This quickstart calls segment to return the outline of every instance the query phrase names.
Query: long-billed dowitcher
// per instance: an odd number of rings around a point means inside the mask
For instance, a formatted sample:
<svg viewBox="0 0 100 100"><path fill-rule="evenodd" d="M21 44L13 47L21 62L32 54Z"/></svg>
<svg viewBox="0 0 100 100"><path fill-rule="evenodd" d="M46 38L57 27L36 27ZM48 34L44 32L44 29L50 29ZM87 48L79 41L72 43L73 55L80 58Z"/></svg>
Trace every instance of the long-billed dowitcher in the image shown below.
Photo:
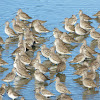
<svg viewBox="0 0 100 100"><path fill-rule="evenodd" d="M81 54L76 55L73 60L70 61L70 63L80 63L84 61L85 59L85 55L83 53L79 53Z"/></svg>
<svg viewBox="0 0 100 100"><path fill-rule="evenodd" d="M75 39L70 36L65 32L61 35L60 39L65 43L68 43L69 44L73 42L73 43L78 41L75 40Z"/></svg>
<svg viewBox="0 0 100 100"><path fill-rule="evenodd" d="M46 97L50 97L55 95L48 90L46 89L45 88L43 85L41 88L41 94Z"/></svg>
<svg viewBox="0 0 100 100"><path fill-rule="evenodd" d="M65 30L67 30L69 32L75 32L75 26L70 24L68 21L68 18L66 18L65 21L65 28L64 26Z"/></svg>
<svg viewBox="0 0 100 100"><path fill-rule="evenodd" d="M89 30L93 28L90 24L89 22L84 21L83 15L80 19L80 27L86 30Z"/></svg>
<svg viewBox="0 0 100 100"><path fill-rule="evenodd" d="M19 34L18 39L19 37L18 43L18 47L23 46L23 34Z"/></svg>
<svg viewBox="0 0 100 100"><path fill-rule="evenodd" d="M87 32L85 29L81 28L79 23L78 22L75 26L75 33L79 35L85 35Z"/></svg>
<svg viewBox="0 0 100 100"><path fill-rule="evenodd" d="M33 33L35 32L33 32L29 29L31 28L26 28L24 31L24 37L25 39L32 38L36 38L37 40L38 36ZM37 41L36 40L36 42L37 42Z"/></svg>
<svg viewBox="0 0 100 100"><path fill-rule="evenodd" d="M85 77L92 79L93 81L96 77L95 67L94 69L94 67L91 67L91 71L87 72L87 76Z"/></svg>
<svg viewBox="0 0 100 100"><path fill-rule="evenodd" d="M84 79L82 81L84 86L88 88L91 88L98 87L92 79L88 78L87 77L87 72L85 70L82 76L84 76L82 78Z"/></svg>
<svg viewBox="0 0 100 100"><path fill-rule="evenodd" d="M38 41L35 37L31 36L33 37L29 37L25 39L25 43L30 47L35 47L35 44L39 42Z"/></svg>
<svg viewBox="0 0 100 100"><path fill-rule="evenodd" d="M18 35L13 31L15 30L12 30L9 26L9 22L8 21L4 24L6 24L5 28L5 32L9 37L16 36Z"/></svg>
<svg viewBox="0 0 100 100"><path fill-rule="evenodd" d="M0 89L0 95L4 95L6 86L7 85L3 84L2 85ZM1 100L1 99L0 98L0 100Z"/></svg>
<svg viewBox="0 0 100 100"><path fill-rule="evenodd" d="M96 71L99 67L100 65L100 54L98 54L96 58L93 62L92 61L90 65L92 69L93 66Z"/></svg>
<svg viewBox="0 0 100 100"><path fill-rule="evenodd" d="M87 50L85 46L84 46L81 51L81 53L85 55L85 58L93 58L95 57L91 54L93 53L91 53Z"/></svg>
<svg viewBox="0 0 100 100"><path fill-rule="evenodd" d="M35 21L33 24L35 31L39 33L46 33L51 32L43 26L39 21Z"/></svg>
<svg viewBox="0 0 100 100"><path fill-rule="evenodd" d="M43 44L41 47L41 52L44 57L49 58L50 53L50 49L45 46L47 45Z"/></svg>
<svg viewBox="0 0 100 100"><path fill-rule="evenodd" d="M16 56L16 58L14 64L15 69L16 67L16 71L17 75L23 78L31 78L31 77L27 71L27 70L24 64L20 61L20 57L18 53Z"/></svg>
<svg viewBox="0 0 100 100"><path fill-rule="evenodd" d="M83 17L84 21L92 20L92 18L85 14L84 15L82 10L79 11L79 16L80 18Z"/></svg>
<svg viewBox="0 0 100 100"><path fill-rule="evenodd" d="M0 38L0 45L4 44L5 43L2 38L1 36Z"/></svg>
<svg viewBox="0 0 100 100"><path fill-rule="evenodd" d="M40 95L40 91L37 87L35 90L36 94L35 92L35 98L38 100L47 100L46 97L41 94Z"/></svg>
<svg viewBox="0 0 100 100"><path fill-rule="evenodd" d="M56 51L60 54L71 54L66 46L63 41L57 38L57 40L56 38L54 44L56 47Z"/></svg>
<svg viewBox="0 0 100 100"><path fill-rule="evenodd" d="M60 38L63 33L64 32L61 32L58 28L54 28L53 32L53 36L56 38Z"/></svg>
<svg viewBox="0 0 100 100"><path fill-rule="evenodd" d="M27 26L22 20L21 22L18 15L14 18L16 18L16 24L23 28L23 29L27 28Z"/></svg>
<svg viewBox="0 0 100 100"><path fill-rule="evenodd" d="M17 33L24 33L24 30L22 28L22 26L21 28L18 24L17 26L15 19L12 19L13 27L14 31Z"/></svg>
<svg viewBox="0 0 100 100"><path fill-rule="evenodd" d="M11 72L6 75L4 79L2 79L2 81L7 82L12 82L14 79L16 75L16 68L13 68Z"/></svg>
<svg viewBox="0 0 100 100"><path fill-rule="evenodd" d="M77 17L74 15L73 14L71 18L68 18L68 23L71 23L69 24L74 25L77 21ZM66 17L65 20L66 22Z"/></svg>
<svg viewBox="0 0 100 100"><path fill-rule="evenodd" d="M87 62L83 62L83 65L82 63L81 67L78 68L74 73L74 75L78 75L83 76L81 75L85 72L83 71L87 71L89 67L89 64Z"/></svg>
<svg viewBox="0 0 100 100"><path fill-rule="evenodd" d="M29 27L34 27L34 22L37 21L42 24L43 24L48 21L39 20L37 19L35 20L33 20L29 25Z"/></svg>
<svg viewBox="0 0 100 100"><path fill-rule="evenodd" d="M92 16L98 16L96 17L100 18L100 11L97 12L97 13Z"/></svg>
<svg viewBox="0 0 100 100"><path fill-rule="evenodd" d="M57 91L60 93L62 93L67 94L65 93L71 94L71 92L67 89L65 85L60 82L60 78L58 77L55 78L56 82L56 86L55 86Z"/></svg>
<svg viewBox="0 0 100 100"><path fill-rule="evenodd" d="M16 92L10 87L9 87L7 91L8 96L14 100L15 99L19 97L20 96L22 95L20 95Z"/></svg>
<svg viewBox="0 0 100 100"><path fill-rule="evenodd" d="M0 57L0 66L6 65L9 64L5 61Z"/></svg>
<svg viewBox="0 0 100 100"><path fill-rule="evenodd" d="M23 45L21 45L16 49L13 51L12 55L16 55L18 52L20 55L21 51L27 52L26 51L26 47L27 49L25 41L23 39L22 44Z"/></svg>
<svg viewBox="0 0 100 100"><path fill-rule="evenodd" d="M57 66L56 72L63 72L66 68L66 59L64 58L62 58L62 60Z"/></svg>
<svg viewBox="0 0 100 100"><path fill-rule="evenodd" d="M100 37L100 32L99 34L96 30L95 32L95 28L92 28L90 31L90 36L94 39L99 39Z"/></svg>
<svg viewBox="0 0 100 100"><path fill-rule="evenodd" d="M47 67L40 63L39 62L37 59L33 67L35 67L35 69L39 69L40 72L45 73L49 71L49 69Z"/></svg>
<svg viewBox="0 0 100 100"><path fill-rule="evenodd" d="M40 59L41 51L37 51L37 54L35 58L31 61L30 65L33 66L34 66L34 65L38 59L39 63L41 63L41 57Z"/></svg>
<svg viewBox="0 0 100 100"><path fill-rule="evenodd" d="M20 56L20 60L23 64L27 65L31 63L31 60L29 56L23 51L21 51Z"/></svg>
<svg viewBox="0 0 100 100"><path fill-rule="evenodd" d="M21 77L22 78L31 78L31 77L27 71L25 69L21 68L16 68L17 70L16 71L17 75Z"/></svg>
<svg viewBox="0 0 100 100"><path fill-rule="evenodd" d="M81 47L80 48L80 53L82 53L82 50L85 48L89 53L93 54L97 54L97 52L87 45L87 44L86 40L83 40L82 43L83 43Z"/></svg>
<svg viewBox="0 0 100 100"><path fill-rule="evenodd" d="M22 11L22 9L19 9L17 12L17 14L21 20L26 20L31 19L33 18L29 16L29 15Z"/></svg>
<svg viewBox="0 0 100 100"><path fill-rule="evenodd" d="M44 81L49 80L49 78L48 78L42 73L37 69L38 70L35 70L34 76L37 81L42 82L46 82Z"/></svg>
<svg viewBox="0 0 100 100"><path fill-rule="evenodd" d="M52 63L57 64L58 64L62 61L60 57L58 57L60 56L55 53L55 47L54 46L50 48L50 52L49 59Z"/></svg>

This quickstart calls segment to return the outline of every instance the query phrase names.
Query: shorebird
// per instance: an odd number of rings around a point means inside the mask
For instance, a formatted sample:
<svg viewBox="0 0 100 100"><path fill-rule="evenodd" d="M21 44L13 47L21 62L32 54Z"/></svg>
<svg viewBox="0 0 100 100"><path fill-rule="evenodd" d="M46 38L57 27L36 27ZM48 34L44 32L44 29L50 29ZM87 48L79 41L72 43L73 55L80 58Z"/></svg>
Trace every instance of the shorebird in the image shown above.
<svg viewBox="0 0 100 100"><path fill-rule="evenodd" d="M5 61L0 57L0 66L6 65L9 64Z"/></svg>
<svg viewBox="0 0 100 100"><path fill-rule="evenodd" d="M44 88L46 87L42 86L41 89L41 94L46 97L47 97L56 96L48 90Z"/></svg>
<svg viewBox="0 0 100 100"><path fill-rule="evenodd" d="M82 52L79 52L85 55L85 58L93 58L95 57L91 54L93 53L90 53L88 49L84 46L85 47L82 47L80 51ZM92 51L92 50L91 49L91 51Z"/></svg>
<svg viewBox="0 0 100 100"><path fill-rule="evenodd" d="M92 69L93 66L96 71L99 67L100 65L100 54L98 54L96 58L93 62L92 61L90 65Z"/></svg>
<svg viewBox="0 0 100 100"><path fill-rule="evenodd" d="M5 68L0 66L0 72L4 72L5 71L9 69L7 68Z"/></svg>
<svg viewBox="0 0 100 100"><path fill-rule="evenodd" d="M6 24L5 29L5 33L10 37L17 36L17 35L14 31L14 30L9 27L9 22L8 21L4 24Z"/></svg>
<svg viewBox="0 0 100 100"><path fill-rule="evenodd" d="M29 37L25 39L25 43L30 47L34 47L37 42L38 44L38 41L35 37L31 36L33 37Z"/></svg>
<svg viewBox="0 0 100 100"><path fill-rule="evenodd" d="M39 23L43 24L48 21L39 20L37 19L35 20L33 20L29 25L29 27L34 27L34 22L38 21Z"/></svg>
<svg viewBox="0 0 100 100"><path fill-rule="evenodd" d="M41 52L44 57L49 58L50 53L50 49L45 46L47 45L43 44L41 47Z"/></svg>
<svg viewBox="0 0 100 100"><path fill-rule="evenodd" d="M41 57L40 59L41 51L37 51L37 54L35 58L31 61L30 65L33 66L34 66L35 62L38 60L40 64L41 62Z"/></svg>
<svg viewBox="0 0 100 100"><path fill-rule="evenodd" d="M67 30L69 32L75 32L75 26L70 24L68 21L68 18L66 18L65 21L65 28L64 26L65 30Z"/></svg>
<svg viewBox="0 0 100 100"><path fill-rule="evenodd" d="M75 33L79 35L85 35L87 32L85 29L81 28L79 23L78 22L75 26Z"/></svg>
<svg viewBox="0 0 100 100"><path fill-rule="evenodd" d="M64 32L61 32L58 28L54 28L53 32L53 36L56 38L60 38L63 33Z"/></svg>
<svg viewBox="0 0 100 100"><path fill-rule="evenodd" d="M1 80L3 81L9 83L7 82L11 82L15 79L16 73L16 68L13 68L11 72L6 75L4 79Z"/></svg>
<svg viewBox="0 0 100 100"><path fill-rule="evenodd" d="M89 78L93 80L96 78L96 74L95 69L94 67L91 67L91 71L87 72L87 74L86 78Z"/></svg>
<svg viewBox="0 0 100 100"><path fill-rule="evenodd" d="M83 40L82 43L83 43L81 47L80 48L80 53L84 52L83 51L83 49L86 49L89 53L93 54L97 54L97 52L87 45L87 44L86 40Z"/></svg>
<svg viewBox="0 0 100 100"><path fill-rule="evenodd" d="M34 34L35 33L31 31L30 28L26 28L24 31L24 39L33 38L34 39L35 38L36 43L38 40L37 41L38 36Z"/></svg>
<svg viewBox="0 0 100 100"><path fill-rule="evenodd" d="M29 56L23 51L21 51L20 56L20 60L23 64L27 65L31 63L31 60Z"/></svg>
<svg viewBox="0 0 100 100"><path fill-rule="evenodd" d="M94 39L99 39L100 37L100 32L99 34L96 30L95 32L95 28L92 28L90 31L90 36Z"/></svg>
<svg viewBox="0 0 100 100"><path fill-rule="evenodd" d="M40 91L37 87L35 90L36 94L35 92L35 98L38 100L47 100L46 97L41 94L40 95Z"/></svg>
<svg viewBox="0 0 100 100"><path fill-rule="evenodd" d="M16 24L16 23L15 19L12 19L13 27L14 31L18 34L19 33L24 33L24 30L22 29L23 28Z"/></svg>
<svg viewBox="0 0 100 100"><path fill-rule="evenodd" d="M54 46L50 48L50 52L49 59L52 63L57 64L58 64L62 61L60 57L58 57L60 56L55 53L55 47Z"/></svg>
<svg viewBox="0 0 100 100"><path fill-rule="evenodd" d="M97 12L97 13L92 16L96 16L96 17L100 18L100 11Z"/></svg>
<svg viewBox="0 0 100 100"><path fill-rule="evenodd" d="M86 63L84 62L83 61L83 65L77 69L74 73L74 75L78 75L83 76L81 75L85 72L83 71L87 71L89 68L88 63L87 65L87 61Z"/></svg>
<svg viewBox="0 0 100 100"><path fill-rule="evenodd" d="M71 92L67 89L65 85L60 82L60 78L58 77L55 78L56 82L56 90L60 93L62 93L67 94L65 93L71 94Z"/></svg>
<svg viewBox="0 0 100 100"><path fill-rule="evenodd" d="M16 71L17 75L21 77L22 78L31 78L31 77L27 71L27 70L24 64L20 61L20 57L19 54L17 54L14 62L14 66L16 69Z"/></svg>
<svg viewBox="0 0 100 100"><path fill-rule="evenodd" d="M19 34L18 39L19 37L18 43L18 47L23 46L23 34Z"/></svg>
<svg viewBox="0 0 100 100"><path fill-rule="evenodd" d="M6 86L7 85L3 84L2 85L0 89L0 94L1 96L4 95ZM1 99L0 98L0 100L1 100Z"/></svg>
<svg viewBox="0 0 100 100"><path fill-rule="evenodd" d="M56 72L63 72L66 68L66 59L64 58L62 58L62 60L57 66Z"/></svg>
<svg viewBox="0 0 100 100"><path fill-rule="evenodd" d="M18 15L16 15L15 19L16 17L16 24L23 28L23 29L27 28L27 26L22 20L21 22Z"/></svg>
<svg viewBox="0 0 100 100"><path fill-rule="evenodd" d="M37 81L42 82L46 82L44 81L49 80L49 78L48 78L42 73L37 69L38 70L35 70L34 76Z"/></svg>
<svg viewBox="0 0 100 100"><path fill-rule="evenodd" d="M20 96L22 95L20 95L16 92L10 87L9 87L7 91L8 96L14 100L15 99L19 97Z"/></svg>
<svg viewBox="0 0 100 100"><path fill-rule="evenodd" d="M74 59L69 62L71 63L80 63L84 61L86 57L85 56L83 53L82 53L78 54L78 55L74 57Z"/></svg>
<svg viewBox="0 0 100 100"><path fill-rule="evenodd" d="M15 55L19 53L20 55L21 51L27 52L26 51L27 45L26 44L24 40L23 40L21 45L16 49L13 51L12 55Z"/></svg>
<svg viewBox="0 0 100 100"><path fill-rule="evenodd" d="M57 38L57 40L56 38L54 44L56 47L56 51L60 54L71 54L63 41Z"/></svg>
<svg viewBox="0 0 100 100"><path fill-rule="evenodd" d="M93 28L90 24L90 23L86 21L85 22L83 17L84 16L80 17L80 27L86 30L89 30Z"/></svg>
<svg viewBox="0 0 100 100"><path fill-rule="evenodd" d="M22 78L31 78L31 77L27 71L26 70L25 65L22 64L20 60L18 62L18 59L16 63L17 63L16 67L17 65L16 70L17 75L21 77Z"/></svg>
<svg viewBox="0 0 100 100"><path fill-rule="evenodd" d="M84 79L82 81L84 86L88 88L91 88L98 87L95 83L91 78L87 78L87 72L85 70L82 76L84 76L82 78Z"/></svg>
<svg viewBox="0 0 100 100"><path fill-rule="evenodd" d="M0 45L4 44L5 43L2 38L1 36L0 38Z"/></svg>
<svg viewBox="0 0 100 100"><path fill-rule="evenodd" d="M16 68L17 70L16 71L17 75L21 77L22 78L31 78L31 77L27 71L25 69L21 68Z"/></svg>
<svg viewBox="0 0 100 100"><path fill-rule="evenodd" d="M37 59L33 67L36 69L39 69L40 72L45 73L49 71L49 69L47 67L40 63L39 62Z"/></svg>
<svg viewBox="0 0 100 100"><path fill-rule="evenodd" d="M35 31L39 33L46 33L51 32L43 26L39 21L34 21L33 24Z"/></svg>
<svg viewBox="0 0 100 100"><path fill-rule="evenodd" d="M73 14L71 18L68 18L68 23L72 25L74 25L77 21L77 17L74 15ZM66 17L65 20L66 22Z"/></svg>
<svg viewBox="0 0 100 100"><path fill-rule="evenodd" d="M75 39L70 36L65 32L61 35L60 39L65 43L68 43L69 44L73 42L77 42Z"/></svg>
<svg viewBox="0 0 100 100"><path fill-rule="evenodd" d="M79 11L79 15L80 19L82 16L85 22L86 21L92 20L92 18L85 14L84 15L82 10Z"/></svg>
<svg viewBox="0 0 100 100"><path fill-rule="evenodd" d="M22 9L19 9L17 12L17 14L21 20L26 20L31 19L33 18L29 16L29 15L22 11Z"/></svg>

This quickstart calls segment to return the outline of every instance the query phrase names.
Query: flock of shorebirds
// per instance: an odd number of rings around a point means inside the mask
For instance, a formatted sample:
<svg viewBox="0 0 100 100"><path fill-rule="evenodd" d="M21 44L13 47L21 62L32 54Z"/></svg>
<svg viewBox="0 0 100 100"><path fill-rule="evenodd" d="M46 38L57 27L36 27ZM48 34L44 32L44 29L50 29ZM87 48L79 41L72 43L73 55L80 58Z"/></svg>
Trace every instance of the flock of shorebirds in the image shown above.
<svg viewBox="0 0 100 100"><path fill-rule="evenodd" d="M18 38L18 48L11 54L16 56L13 65L12 71L6 75L4 79L1 80L8 83L13 82L17 74L20 78L28 78L30 79L35 78L33 79L39 83L43 83L47 80L51 79L44 74L51 71L51 70L55 70L57 72L55 73L63 72L66 68L66 59L64 55L68 54L71 55L71 53L68 46L69 44L74 43L78 44L82 43L78 55L74 57L75 58L69 62L72 63L76 63L81 64L81 67L78 67L76 71L75 70L74 75L78 75L82 76L82 80L83 86L89 89L99 87L94 81L96 77L96 69L97 71L100 65L100 53L97 52L92 48L88 46L85 39L84 39L80 42L79 40L74 38L72 35L65 32L61 32L58 28L54 28L53 33L54 38L55 36L54 46L50 47L52 48L47 48L46 44L42 44L40 48L40 51L37 51L37 56L32 59L28 56L27 51L32 51L39 42L38 40L39 36L39 34L51 32L42 25L47 21L38 20L34 20L30 23L26 20L33 19L29 15L22 11L22 9L19 9L15 18L16 19L12 19L12 23L13 29L9 26L10 22L7 21L5 27L5 33L10 37ZM64 29L68 32L79 35L80 36L90 35L90 37L98 41L98 49L100 49L100 33L97 32L95 28L91 25L93 18L89 17L88 15L84 14L82 10L81 11L80 9L79 14L80 23L77 23L78 18L74 15L73 14L71 18L65 18L63 23L64 25ZM66 86L62 83L59 77L57 77L52 81L56 81L55 88L62 95L56 100L72 100L72 98L65 94L71 94L71 91L68 90ZM1 88L0 89L0 100L2 100L3 96L5 92L6 91L9 97L13 99L13 100L21 96L20 100L24 100L24 96L23 98L22 95L17 93L10 85L6 86L6 84L2 84ZM48 100L48 97L55 96L55 94L54 94L48 90L43 85L39 87L35 87L35 96L36 100ZM52 67L48 68L48 67L41 63L41 60L40 55L41 55L50 60L50 62L54 65L56 65L56 67ZM0 66L2 66L7 64L9 63L5 62L1 57L0 60ZM100 19L100 11L97 12L97 13L92 16L95 16ZM0 37L0 45L4 44L4 40ZM33 77L29 72L33 69L35 69L33 73L35 73ZM92 55L97 53L97 57L96 58ZM26 65L30 66L29 69ZM100 25L98 25L98 28L100 28ZM1 52L0 55L2 55ZM90 61L91 63L88 62Z"/></svg>

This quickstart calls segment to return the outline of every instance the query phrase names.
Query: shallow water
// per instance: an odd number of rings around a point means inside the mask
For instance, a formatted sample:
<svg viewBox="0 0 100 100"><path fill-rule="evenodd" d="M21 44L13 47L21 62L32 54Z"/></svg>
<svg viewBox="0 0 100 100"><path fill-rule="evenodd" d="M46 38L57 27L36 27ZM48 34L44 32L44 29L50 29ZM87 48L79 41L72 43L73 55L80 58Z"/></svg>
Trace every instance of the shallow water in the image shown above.
<svg viewBox="0 0 100 100"><path fill-rule="evenodd" d="M96 13L99 10L100 6L99 0L82 0L78 1L72 0L30 0L4 0L0 1L0 35L6 43L5 45L1 45L3 46L1 47L5 49L2 52L2 58L10 64L1 67L9 68L8 69L8 70L2 73L0 73L0 86L4 83L1 79L2 79L10 72L13 67L14 58L11 54L17 47L17 39L9 39L7 35L5 34L4 29L4 23L7 21L11 21L15 16L18 9L20 8L25 12L30 15L33 19L29 21L31 21L35 19L46 20L48 21L44 24L46 28L50 30L51 31L56 27L62 31L65 32L63 25L61 22L64 21L64 18L69 17L67 18L71 17L72 14L76 14L75 15L79 12L80 9L84 11L83 12L87 14L91 17L93 17L92 15ZM66 65L67 66L65 71L61 73L58 74L54 73L50 73L52 74L47 73L46 75L48 75L52 80L57 76L61 77L62 80L68 89L69 90L70 90L72 94L70 95L73 100L99 100L100 98L100 89L96 88L94 89L96 90L88 90L85 88L84 87L79 79L77 79L81 77L73 75L74 70L75 71L74 67L68 63L71 60L78 54L79 54L79 49L81 45L82 44L78 44L79 45L73 49L71 56L69 56L67 60ZM11 85L17 89L15 90L19 90L19 93L25 97L25 100L35 100L35 96L34 98L35 91L34 91L36 83L35 85L34 77L32 80L25 79L21 79L19 82L17 77L16 76L16 81L10 83L10 85ZM55 40L54 37L51 37L53 32L49 32L51 33L43 34L42 33L41 37L44 37L46 40L42 41L50 48L54 44L50 44ZM54 82L49 85L50 81L47 81L46 85L46 89L50 90L50 91L56 95L55 97L51 97L51 100L56 100L57 96L61 94L57 92L55 88L55 82ZM96 45L96 48L94 43L95 42L90 36L86 38L87 42L87 44L93 46L97 52L100 52ZM93 25L96 29L99 23L95 20L92 20L92 27ZM96 79L97 84L99 84L100 83L99 78L100 73L97 69L97 75L98 77ZM10 100L6 93L3 97L3 100ZM43 62L47 59L42 56L41 57L42 62ZM37 51L34 52L33 56L30 53L31 57L35 56ZM77 45L77 44L73 43L72 45L74 46ZM96 31L100 32L100 28ZM13 26L10 23L11 27ZM48 38L50 40L48 41L47 41ZM41 46L41 45L42 44L38 45Z"/></svg>

